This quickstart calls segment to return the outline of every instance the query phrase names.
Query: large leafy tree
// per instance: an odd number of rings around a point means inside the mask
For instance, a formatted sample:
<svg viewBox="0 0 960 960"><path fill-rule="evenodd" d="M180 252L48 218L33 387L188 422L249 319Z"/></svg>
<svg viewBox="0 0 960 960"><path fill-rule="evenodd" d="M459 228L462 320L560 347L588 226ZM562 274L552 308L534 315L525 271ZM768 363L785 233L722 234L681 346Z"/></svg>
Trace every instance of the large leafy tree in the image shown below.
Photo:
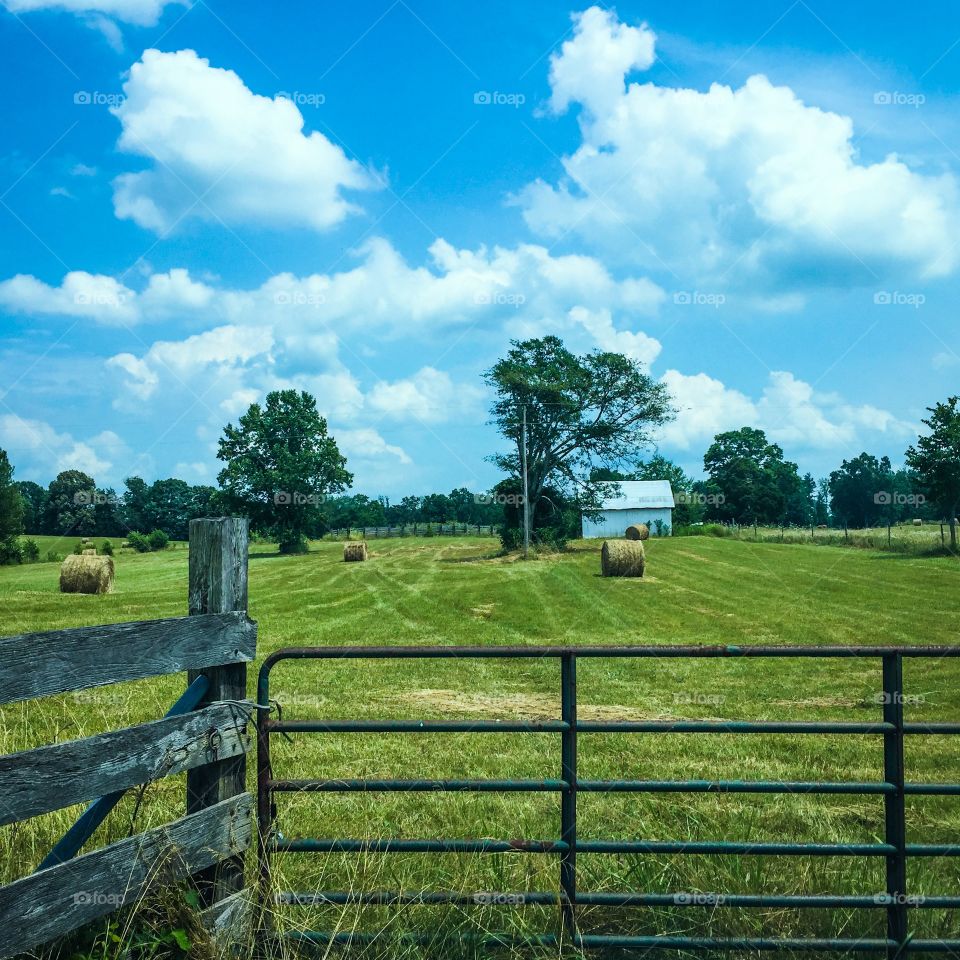
<svg viewBox="0 0 960 960"><path fill-rule="evenodd" d="M96 486L93 478L79 470L69 470L59 473L49 486L44 504L42 522L42 532L47 534L64 535L93 536L96 532L96 515L95 510Z"/></svg>
<svg viewBox="0 0 960 960"><path fill-rule="evenodd" d="M19 491L23 502L23 523L25 532L35 534L41 532L42 512L46 491L41 485L33 481L17 481L15 485Z"/></svg>
<svg viewBox="0 0 960 960"><path fill-rule="evenodd" d="M23 513L24 503L19 490L13 479L14 470L5 451L0 448L0 562L7 562L7 557L15 561L19 559L19 550L16 543L17 536L23 532Z"/></svg>
<svg viewBox="0 0 960 960"><path fill-rule="evenodd" d="M744 427L738 430L718 434L704 456L704 468L709 477L706 486L708 501L707 515L710 519L761 524L808 523L812 504L813 489L811 483L800 476L797 465L784 459L783 450L777 445L769 442L764 432L756 428Z"/></svg>
<svg viewBox="0 0 960 960"><path fill-rule="evenodd" d="M951 548L956 551L957 544L956 517L960 503L960 411L958 405L960 398L955 396L928 409L930 416L922 421L929 429L929 433L920 437L906 452L907 463L914 472L919 485L929 499L947 516L950 528Z"/></svg>
<svg viewBox="0 0 960 960"><path fill-rule="evenodd" d="M874 526L888 519L887 510L893 499L894 472L888 457L879 458L864 452L850 460L844 460L839 468L831 473L829 479L830 509L833 516L847 525L864 528Z"/></svg>
<svg viewBox="0 0 960 960"><path fill-rule="evenodd" d="M637 362L617 353L597 352L578 357L566 349L558 337L513 341L508 354L484 374L497 396L491 409L492 422L511 445L511 449L490 459L514 479L522 477L522 418L526 410L528 492L535 535L544 512L539 506L548 486L589 513L596 510L608 485L591 477L593 469L602 465L617 465L636 458L639 449L652 440L652 434L675 415L667 388L649 376ZM552 497L554 515L558 509Z"/></svg>
<svg viewBox="0 0 960 960"><path fill-rule="evenodd" d="M253 403L235 426L228 424L219 443L218 457L227 464L218 476L224 505L249 517L255 529L277 540L283 553L299 552L305 550L307 533L322 521L322 506L325 496L345 490L353 479L333 437L328 435L327 422L318 412L315 399L304 391L284 390L269 393L264 405Z"/></svg>

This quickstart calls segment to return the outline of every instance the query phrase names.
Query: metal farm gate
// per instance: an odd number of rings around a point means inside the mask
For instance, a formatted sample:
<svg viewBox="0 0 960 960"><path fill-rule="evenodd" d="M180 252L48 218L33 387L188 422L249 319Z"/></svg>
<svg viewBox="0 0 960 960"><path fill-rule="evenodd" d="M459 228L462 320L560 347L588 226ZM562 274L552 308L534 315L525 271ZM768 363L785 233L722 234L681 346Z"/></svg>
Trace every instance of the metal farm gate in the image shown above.
<svg viewBox="0 0 960 960"><path fill-rule="evenodd" d="M960 784L905 781L904 740L909 735L960 735L960 722L904 723L903 659L958 657L960 648L854 647L391 647L288 647L269 656L260 670L258 688L258 787L259 867L263 878L269 881L272 858L280 854L369 853L521 853L556 857L560 892L497 894L498 902L557 905L563 916L562 936L547 934L523 938L526 943L556 945L566 941L582 948L638 948L642 949L864 951L902 958L907 952L947 953L960 951L960 941L911 939L909 918L913 909L960 909L959 895L910 897L907 886L907 859L960 856L960 844L907 843L905 801L908 796L959 796ZM870 658L882 665L882 718L865 722L752 722L695 720L585 721L577 718L577 661L596 658ZM270 718L271 670L279 663L290 660L342 659L545 658L559 661L559 721L286 720ZM882 795L883 799L882 842L849 844L837 843L630 840L620 841L580 841L577 835L577 798L580 793L707 793ZM729 735L785 734L874 736L882 747L883 779L878 782L854 782L591 780L578 778L577 740L579 733ZM557 793L560 806L560 836L540 839L416 839L282 838L273 832L274 798L277 793L364 791L528 791ZM272 734L400 733L420 736L432 733L494 733L550 734L559 738L555 780L423 780L285 779L272 770L270 746ZM754 855L883 858L886 866L886 889L882 894L824 895L597 893L577 887L577 853L604 854ZM882 909L886 915L886 937L869 939L795 939L581 934L577 922L578 906L666 906L760 908L833 908ZM453 904L476 902L470 893L431 891L409 893L342 891L279 894L280 902L296 904ZM365 934L298 930L292 937L311 942L363 943ZM515 942L509 935L482 935L490 946Z"/></svg>

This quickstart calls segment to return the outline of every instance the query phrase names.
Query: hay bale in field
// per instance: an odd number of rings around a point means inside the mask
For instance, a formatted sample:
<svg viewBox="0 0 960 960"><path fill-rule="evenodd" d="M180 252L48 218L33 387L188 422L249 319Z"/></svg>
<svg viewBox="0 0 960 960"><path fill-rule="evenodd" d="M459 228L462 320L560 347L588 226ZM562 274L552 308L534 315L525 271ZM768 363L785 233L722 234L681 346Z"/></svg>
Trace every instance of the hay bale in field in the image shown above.
<svg viewBox="0 0 960 960"><path fill-rule="evenodd" d="M626 539L632 541L644 541L649 539L650 533L648 525L642 523L628 526L625 532Z"/></svg>
<svg viewBox="0 0 960 960"><path fill-rule="evenodd" d="M645 568L645 552L642 542L638 540L610 540L603 543L601 551L601 572L604 577L643 577Z"/></svg>
<svg viewBox="0 0 960 960"><path fill-rule="evenodd" d="M114 583L115 570L112 558L81 555L69 555L62 563L60 573L60 593L102 594L112 592Z"/></svg>
<svg viewBox="0 0 960 960"><path fill-rule="evenodd" d="M912 525L915 526L922 526L923 524L923 520L918 518L916 518L912 520Z"/></svg>
<svg viewBox="0 0 960 960"><path fill-rule="evenodd" d="M84 548L81 552L81 556L96 556L97 552L96 548L92 547Z"/></svg>
<svg viewBox="0 0 960 960"><path fill-rule="evenodd" d="M345 542L344 547L343 558L345 562L359 562L366 561L368 557L367 550L367 546L364 540L359 542Z"/></svg>

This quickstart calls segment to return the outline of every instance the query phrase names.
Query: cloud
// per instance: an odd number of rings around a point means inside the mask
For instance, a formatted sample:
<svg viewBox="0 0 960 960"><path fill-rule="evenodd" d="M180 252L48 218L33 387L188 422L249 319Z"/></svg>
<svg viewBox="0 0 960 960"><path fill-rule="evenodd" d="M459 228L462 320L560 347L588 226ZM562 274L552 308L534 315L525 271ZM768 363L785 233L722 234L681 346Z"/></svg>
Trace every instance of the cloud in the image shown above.
<svg viewBox="0 0 960 960"><path fill-rule="evenodd" d="M342 149L318 132L303 134L303 117L291 100L255 95L232 70L216 68L190 49L168 54L149 48L132 68L124 86L125 100L112 110L123 126L118 145L121 150L155 161L152 169L120 175L114 182L114 205L117 216L161 234L173 229L182 219L196 218L229 224L251 223L326 230L359 210L342 196L344 190L370 190L382 186L379 176L346 156Z"/></svg>
<svg viewBox="0 0 960 960"><path fill-rule="evenodd" d="M206 372L211 367L220 368L222 372L242 366L255 358L269 358L269 352L274 342L270 329L225 325L187 338L181 341L156 341L141 359L125 352L107 359L107 365L116 367L128 375L124 387L142 401L151 398L158 388L162 374L167 373L182 385L202 371ZM209 384L199 382L193 385L194 392L204 394Z"/></svg>
<svg viewBox="0 0 960 960"><path fill-rule="evenodd" d="M45 480L62 471L73 469L82 471L96 478L109 474L116 462L126 458L127 450L120 438L111 431L105 431L86 440L78 440L68 433L60 433L44 421L22 418L13 414L2 414L0 418L0 447L7 450L13 460L27 462L26 472Z"/></svg>
<svg viewBox="0 0 960 960"><path fill-rule="evenodd" d="M633 332L615 329L609 309L590 311L583 307L574 307L569 313L570 319L584 327L591 335L599 348L604 351L620 353L642 363L651 364L660 353L661 345L658 341L642 332Z"/></svg>
<svg viewBox="0 0 960 960"><path fill-rule="evenodd" d="M707 91L625 82L630 72L651 66L655 37L646 26L626 26L612 13L595 7L574 16L575 34L551 59L551 110L558 114L579 103L580 146L563 160L565 177L555 184L537 180L517 197L529 225L540 234L555 238L572 233L609 252L651 268L733 282L749 279L767 288L865 282L896 270L931 278L952 272L960 254L954 243L960 223L957 181L952 175L919 174L893 154L874 164L859 161L850 118L806 105L792 90L756 74L738 89L714 83Z"/></svg>
<svg viewBox="0 0 960 960"><path fill-rule="evenodd" d="M77 163L71 168L70 173L73 176L88 177L96 176L98 171L96 167L81 163Z"/></svg>
<svg viewBox="0 0 960 960"><path fill-rule="evenodd" d="M105 325L120 326L137 322L138 316L134 292L119 281L109 276L91 274L84 271L73 271L66 274L59 287L52 287L32 276L20 274L0 283L0 306L16 313L30 315L53 315L92 319Z"/></svg>
<svg viewBox="0 0 960 960"><path fill-rule="evenodd" d="M455 384L448 373L428 366L423 368L411 377L390 383L382 381L374 386L368 396L369 407L371 411L395 420L414 420L421 423L438 423L468 416L482 416L480 404L485 394L481 387L470 384Z"/></svg>
<svg viewBox="0 0 960 960"><path fill-rule="evenodd" d="M170 4L189 5L188 0L2 0L3 7L16 14L45 10L65 11L86 16L102 15L127 23L140 26L152 26L157 23L165 7Z"/></svg>
<svg viewBox="0 0 960 960"><path fill-rule="evenodd" d="M109 276L72 272L56 288L28 274L0 282L0 306L18 314L82 316L108 326L143 324L178 319L191 324L250 326L272 329L290 354L322 365L335 357L341 335L374 331L380 339L418 338L429 341L445 329L477 327L497 331L509 337L568 332L604 349L619 348L648 361L658 355L658 342L631 328L641 316L655 316L666 296L661 287L644 277L614 278L598 259L579 255L556 256L540 245L522 244L512 248L457 249L441 238L430 245L428 266L411 266L388 241L378 237L354 252L361 262L336 274L276 274L254 289L225 288L201 281L181 267L149 275L140 292Z"/></svg>
<svg viewBox="0 0 960 960"><path fill-rule="evenodd" d="M401 447L389 444L377 431L371 428L361 428L335 431L335 438L342 453L349 458L354 458L363 460L380 459L386 456L395 458L401 463L407 465L412 463L411 459Z"/></svg>
<svg viewBox="0 0 960 960"><path fill-rule="evenodd" d="M770 439L792 450L848 450L862 442L863 433L883 434L889 438L905 439L915 434L915 426L871 405L852 405L835 394L819 393L808 383L785 371L772 371L760 396L754 399L705 374L685 375L672 368L661 377L674 398L678 411L677 419L663 428L660 437L662 443L684 450L704 448L717 433L751 425L764 430Z"/></svg>

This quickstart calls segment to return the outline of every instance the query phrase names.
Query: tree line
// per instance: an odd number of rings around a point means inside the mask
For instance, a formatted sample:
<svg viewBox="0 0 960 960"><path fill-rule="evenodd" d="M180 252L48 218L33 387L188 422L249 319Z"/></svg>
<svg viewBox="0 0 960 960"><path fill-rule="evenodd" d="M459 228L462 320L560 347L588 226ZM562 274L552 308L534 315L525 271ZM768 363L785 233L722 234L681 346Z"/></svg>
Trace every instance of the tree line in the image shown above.
<svg viewBox="0 0 960 960"><path fill-rule="evenodd" d="M504 546L509 549L521 543L526 489L533 543L558 546L579 535L582 515L595 517L621 480L669 479L677 501L673 525L706 522L793 526L823 525L865 527L917 518L948 520L956 550L956 516L960 503L960 398L953 397L928 409L927 430L905 453L905 467L895 469L888 458L861 453L819 480L801 470L761 430L749 426L717 434L703 457L704 479L695 480L663 455L647 455L660 428L675 416L672 398L638 363L619 354L597 351L580 357L569 352L557 337L512 342L509 352L484 375L495 395L490 420L507 442L507 449L488 458L506 475L491 491L475 494L465 488L398 500L347 493L354 479L310 393L292 390L273 391L225 429L216 454L223 463L215 488L170 478L149 483L138 477L127 478L120 495L78 470L63 471L46 488L30 481L15 482L7 454L0 450L0 562L18 559L16 538L23 533L116 537L135 531L161 531L173 539L186 539L190 518L231 513L250 518L253 531L279 544L282 553L305 551L307 540L334 529L440 522L499 525Z"/></svg>

